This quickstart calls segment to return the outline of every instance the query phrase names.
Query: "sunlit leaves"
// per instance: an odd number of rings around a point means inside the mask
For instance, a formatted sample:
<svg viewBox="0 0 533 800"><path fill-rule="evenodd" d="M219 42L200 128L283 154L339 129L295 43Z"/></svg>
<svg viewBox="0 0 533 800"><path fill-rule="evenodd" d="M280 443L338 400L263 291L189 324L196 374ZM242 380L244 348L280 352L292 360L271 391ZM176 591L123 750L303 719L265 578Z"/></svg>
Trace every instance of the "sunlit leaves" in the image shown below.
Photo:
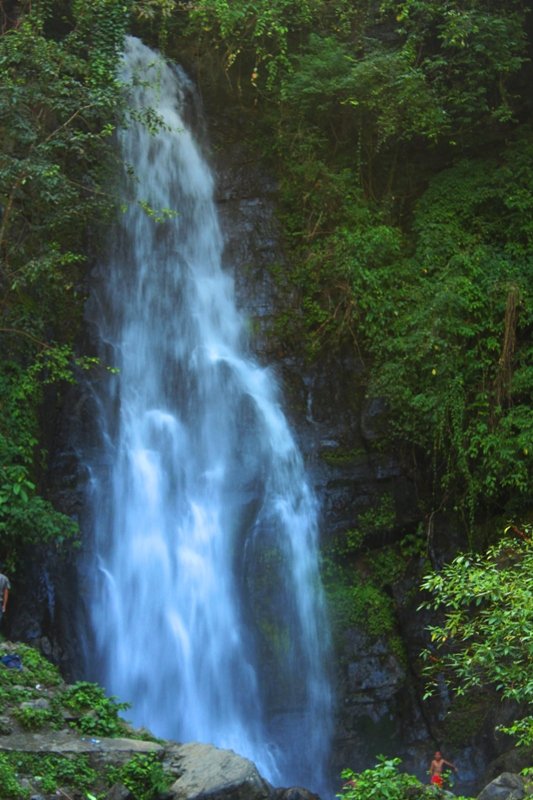
<svg viewBox="0 0 533 800"><path fill-rule="evenodd" d="M397 758L388 758L382 755L377 755L377 765L371 769L367 769L359 774L350 769L343 770L341 776L344 782L341 793L336 795L343 800L402 800L406 797L423 793L423 788L419 780L415 776L399 771L401 759Z"/></svg>
<svg viewBox="0 0 533 800"><path fill-rule="evenodd" d="M422 605L437 612L441 622L429 628L432 645L424 654L428 678L434 680L443 675L461 693L473 688L492 684L502 697L525 706L533 702L533 561L533 542L531 526L513 526L507 529L508 536L483 555L460 555L442 569L425 577L421 587L432 596ZM533 743L531 717L526 717L512 727L523 743ZM428 695L435 684L430 681Z"/></svg>
<svg viewBox="0 0 533 800"><path fill-rule="evenodd" d="M190 29L217 45L222 52L225 69L230 70L241 57L250 64L250 82L258 82L272 89L278 84L281 77L289 67L290 46L295 35L308 29L323 5L322 0L229 0L198 0L191 6L189 14Z"/></svg>

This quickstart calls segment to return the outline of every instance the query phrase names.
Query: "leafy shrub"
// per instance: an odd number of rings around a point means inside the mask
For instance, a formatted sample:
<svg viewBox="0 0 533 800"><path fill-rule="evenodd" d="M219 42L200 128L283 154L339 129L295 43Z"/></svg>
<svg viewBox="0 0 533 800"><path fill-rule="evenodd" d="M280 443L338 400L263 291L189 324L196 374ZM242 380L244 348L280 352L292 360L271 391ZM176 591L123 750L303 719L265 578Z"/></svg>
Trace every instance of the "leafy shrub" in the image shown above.
<svg viewBox="0 0 533 800"><path fill-rule="evenodd" d="M8 754L0 753L0 800L26 800L29 796L28 790L22 788L17 778L17 773Z"/></svg>
<svg viewBox="0 0 533 800"><path fill-rule="evenodd" d="M483 690L490 685L504 698L530 709L533 702L533 683L531 669L531 636L527 633L533 629L533 525L511 525L506 532L515 532L516 539L509 535L482 555L471 553L461 554L439 571L426 576L421 587L433 596L421 606L438 612L442 623L429 627L432 646L423 653L429 683L427 694L432 694L442 676L453 686L457 695L463 695L470 690ZM519 744L533 745L533 715L529 714L516 721L504 731L516 736Z"/></svg>
<svg viewBox="0 0 533 800"><path fill-rule="evenodd" d="M422 784L416 777L408 773L400 772L398 768L401 763L401 758L388 758L382 755L377 755L377 765L360 773L356 773L349 769L344 770L341 775L345 782L340 793L336 796L342 800L432 800L441 793L436 791L434 787ZM456 796L456 800L466 800L468 799Z"/></svg>
<svg viewBox="0 0 533 800"><path fill-rule="evenodd" d="M22 665L22 670L8 669L0 664L0 687L15 687L20 701L32 698L33 694L31 690L38 684L44 686L58 686L62 680L57 668L52 664L33 647L17 642L16 653L21 657ZM9 696L12 697L13 689L9 688Z"/></svg>
<svg viewBox="0 0 533 800"><path fill-rule="evenodd" d="M65 15L56 2L8 4L12 11L2 12L0 39L0 72L2 76L2 104L0 124L0 300L2 308L0 383L0 555L11 559L11 575L27 544L73 537L78 526L38 493L47 453L39 445L42 421L43 386L74 379L77 366L70 345L82 320L83 293L80 289L84 265L88 226L101 224L114 205L111 194L102 190L108 179L114 157L110 136L120 104L120 88L116 79L116 67L129 17L129 4L114 0L95 0L89 4L73 2Z"/></svg>
<svg viewBox="0 0 533 800"><path fill-rule="evenodd" d="M168 789L172 779L165 775L163 767L155 754L142 754L135 756L123 766L119 768L113 768L108 771L108 779L113 783L121 783L128 789L137 800L150 800L158 794Z"/></svg>
<svg viewBox="0 0 533 800"><path fill-rule="evenodd" d="M126 729L126 723L119 718L119 712L128 708L130 704L117 702L114 697L107 697L103 689L96 684L82 681L70 686L61 694L61 701L64 706L79 715L72 724L83 733L99 736L118 736L124 733Z"/></svg>
<svg viewBox="0 0 533 800"><path fill-rule="evenodd" d="M421 797L424 792L424 787L417 778L409 774L399 772L398 768L401 763L401 758L388 758L379 754L377 765L358 774L347 768L340 774L345 783L340 794L336 796L344 800L404 800L409 791L409 797L413 797L413 790L419 789Z"/></svg>
<svg viewBox="0 0 533 800"><path fill-rule="evenodd" d="M26 730L40 730L55 720L54 714L50 710L46 709L30 707L23 707L15 711L15 716Z"/></svg>
<svg viewBox="0 0 533 800"><path fill-rule="evenodd" d="M70 757L52 754L47 755L43 754L35 755L27 753L14 753L8 757L19 775L27 776L31 781L38 785L41 791L51 794L66 789L86 792L98 783L99 774L89 764L88 758L83 755Z"/></svg>

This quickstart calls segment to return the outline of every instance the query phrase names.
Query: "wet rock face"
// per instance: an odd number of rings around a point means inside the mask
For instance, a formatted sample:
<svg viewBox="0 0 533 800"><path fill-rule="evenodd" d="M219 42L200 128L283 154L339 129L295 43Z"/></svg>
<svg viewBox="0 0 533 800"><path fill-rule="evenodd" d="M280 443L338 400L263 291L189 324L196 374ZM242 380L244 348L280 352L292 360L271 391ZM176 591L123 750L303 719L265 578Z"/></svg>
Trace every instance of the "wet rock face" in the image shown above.
<svg viewBox="0 0 533 800"><path fill-rule="evenodd" d="M238 120L221 115L210 126L211 149L208 158L215 171L216 179L215 199L224 241L223 266L234 280L237 303L248 321L250 338L255 353L270 363L270 346L268 335L276 313L276 285L273 278L274 266L285 263L281 242L281 229L276 214L277 185L271 173L265 168L256 152L252 151L241 136L235 134ZM248 123L244 119L242 124L245 128Z"/></svg>
<svg viewBox="0 0 533 800"><path fill-rule="evenodd" d="M336 772L340 773L346 764L357 771L371 763L375 752L379 751L381 742L397 743L401 737L401 723L397 707L397 695L405 689L405 672L402 666L391 653L385 639L373 639L357 629L351 629L345 633L345 648L337 679L339 700L334 756Z"/></svg>
<svg viewBox="0 0 533 800"><path fill-rule="evenodd" d="M359 630L353 629L346 633L347 645L345 650L349 658L346 671L346 684L347 696L351 698L351 703L355 706L363 707L370 718L377 721L386 713L389 702L399 690L406 680L406 673L404 668L392 653L383 639L372 639Z"/></svg>

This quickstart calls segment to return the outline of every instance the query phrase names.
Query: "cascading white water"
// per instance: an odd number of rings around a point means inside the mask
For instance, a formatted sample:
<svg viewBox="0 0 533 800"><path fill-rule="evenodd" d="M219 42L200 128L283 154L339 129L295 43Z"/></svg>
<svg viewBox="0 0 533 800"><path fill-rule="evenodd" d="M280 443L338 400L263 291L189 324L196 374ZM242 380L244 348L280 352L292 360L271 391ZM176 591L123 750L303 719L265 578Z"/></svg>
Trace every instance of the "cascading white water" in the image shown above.
<svg viewBox="0 0 533 800"><path fill-rule="evenodd" d="M103 361L118 368L95 388L100 443L86 460L91 474L89 505L93 538L91 614L96 652L90 655L107 690L132 704L131 719L165 738L211 742L249 757L272 783L322 789L330 735L331 700L326 671L328 631L318 570L316 504L305 478L301 459L278 400L274 377L246 353L243 319L235 307L232 280L221 268L222 241L213 200L213 177L184 118L185 99L192 89L186 77L136 39L127 39L122 78L129 88L133 118L118 136L125 169L123 212L97 276L87 315L97 331ZM155 130L146 125L148 108L158 114Z"/></svg>

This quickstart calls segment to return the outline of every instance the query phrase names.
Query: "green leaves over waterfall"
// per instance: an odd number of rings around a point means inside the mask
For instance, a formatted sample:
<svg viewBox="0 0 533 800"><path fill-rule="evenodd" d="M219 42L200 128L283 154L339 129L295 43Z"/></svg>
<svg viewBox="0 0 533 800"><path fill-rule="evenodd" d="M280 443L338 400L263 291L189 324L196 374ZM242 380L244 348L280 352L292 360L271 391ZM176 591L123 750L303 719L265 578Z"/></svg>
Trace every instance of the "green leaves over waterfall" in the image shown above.
<svg viewBox="0 0 533 800"><path fill-rule="evenodd" d="M83 272L87 255L89 228L94 233L115 204L105 188L114 163L110 138L120 101L115 72L128 18L128 3L115 0L99 0L93 3L74 2L66 5L47 1L18 5L19 18L5 18L0 40L0 344L4 357L0 369L0 512L1 554L16 562L15 549L25 543L69 536L76 527L39 495L47 455L38 446L40 435L39 410L47 394L49 424L53 423L54 392L48 387L72 379L81 363L74 358L71 344L79 329L84 298Z"/></svg>

